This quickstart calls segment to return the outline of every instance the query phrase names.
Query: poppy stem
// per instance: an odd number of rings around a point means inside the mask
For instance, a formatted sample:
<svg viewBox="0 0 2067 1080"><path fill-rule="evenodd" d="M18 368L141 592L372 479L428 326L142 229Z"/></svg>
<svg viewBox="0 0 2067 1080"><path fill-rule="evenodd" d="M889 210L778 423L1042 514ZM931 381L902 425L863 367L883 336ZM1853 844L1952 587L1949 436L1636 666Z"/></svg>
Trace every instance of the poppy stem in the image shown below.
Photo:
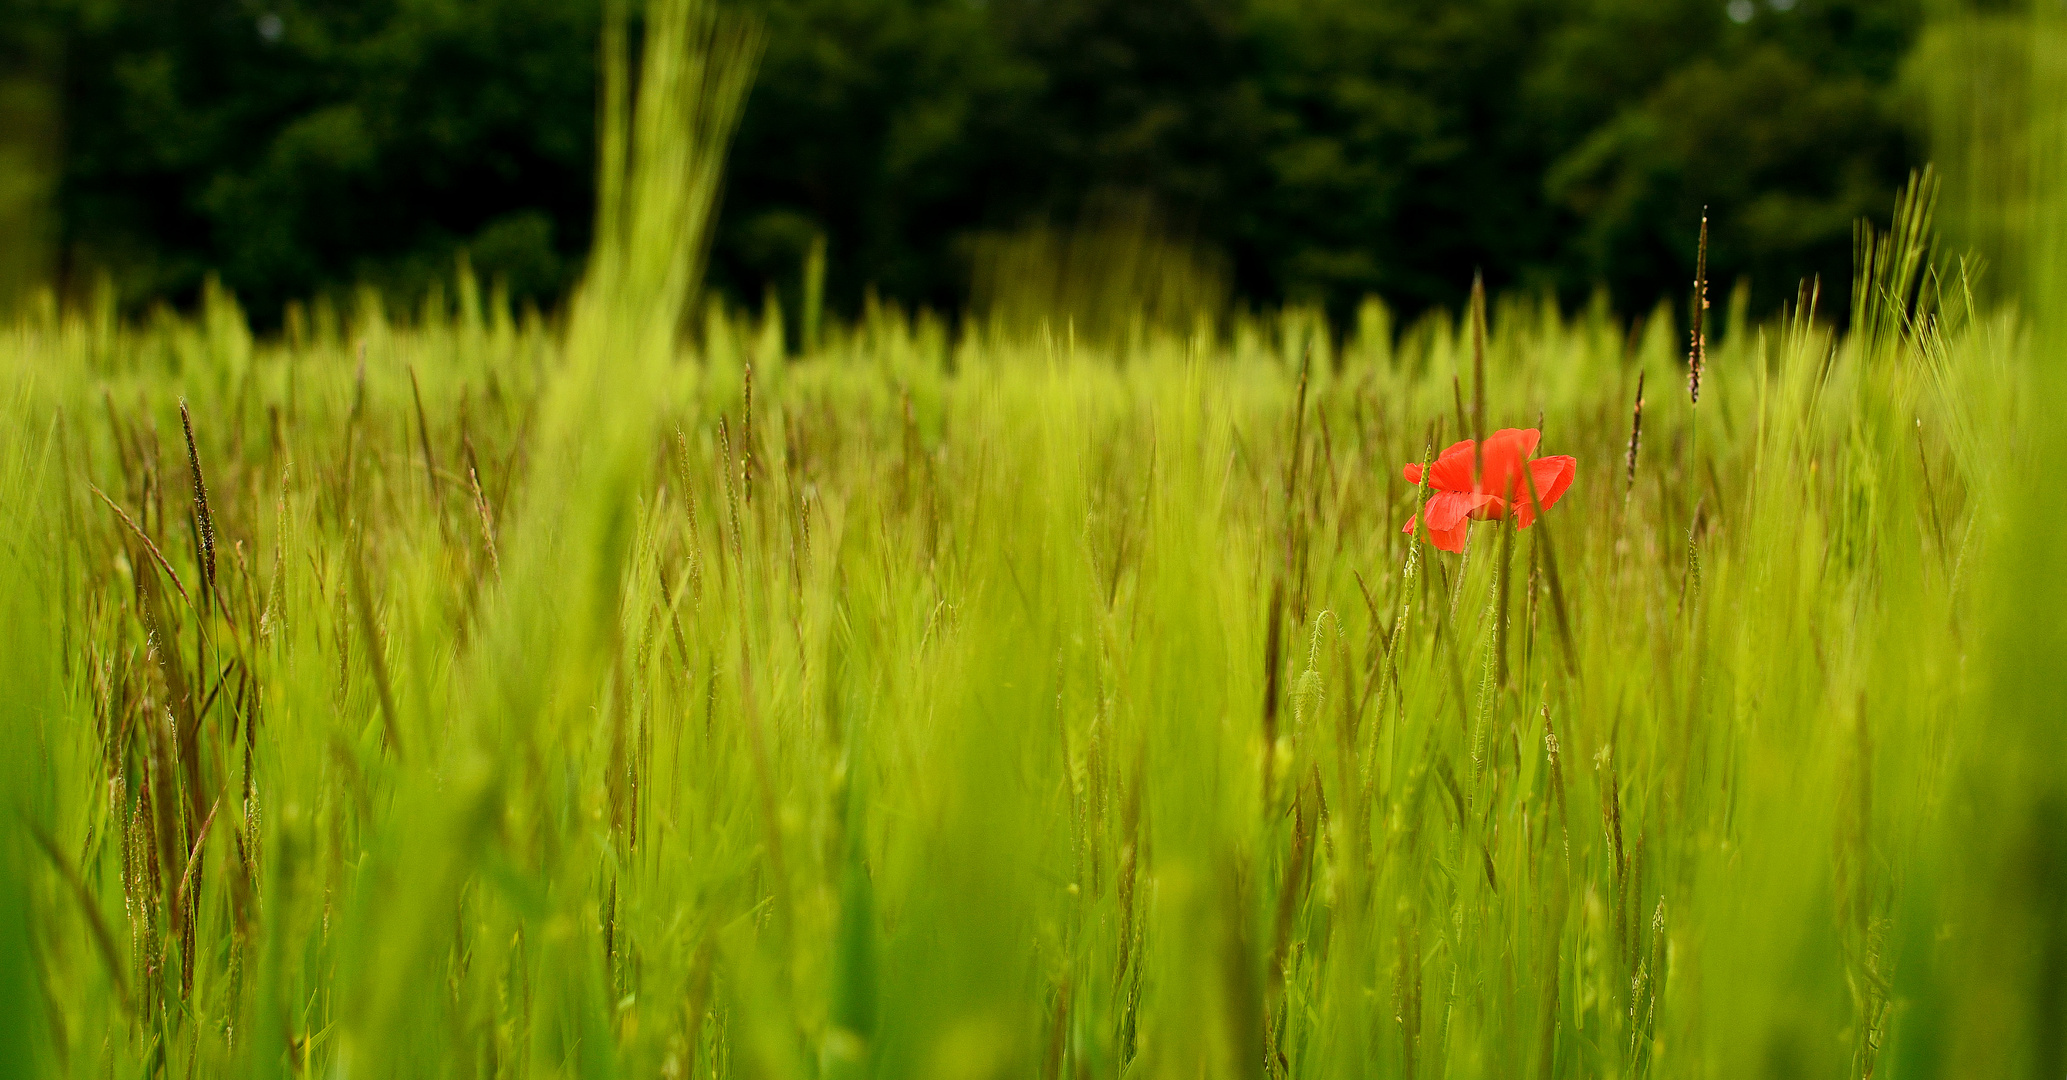
<svg viewBox="0 0 2067 1080"><path fill-rule="evenodd" d="M1509 617L1511 582L1512 554L1515 531L1512 516L1500 518L1501 554L1496 578L1497 606L1495 628L1496 684L1503 691L1509 684L1508 638L1510 633Z"/></svg>
<svg viewBox="0 0 2067 1080"><path fill-rule="evenodd" d="M1577 661L1564 599L1559 571L1549 527L1541 510L1542 504L1534 481L1533 470L1523 469L1523 477L1528 486L1530 506L1537 510L1531 526L1537 530L1535 542L1540 550L1550 592L1556 624L1568 674L1575 677L1578 673Z"/></svg>

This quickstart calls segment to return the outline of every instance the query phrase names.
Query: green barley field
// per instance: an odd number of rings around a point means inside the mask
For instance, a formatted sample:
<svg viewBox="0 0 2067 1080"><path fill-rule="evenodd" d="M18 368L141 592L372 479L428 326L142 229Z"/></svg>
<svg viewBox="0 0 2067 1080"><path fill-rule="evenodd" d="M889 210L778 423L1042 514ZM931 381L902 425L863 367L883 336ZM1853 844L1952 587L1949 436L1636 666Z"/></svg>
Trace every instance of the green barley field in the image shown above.
<svg viewBox="0 0 2067 1080"><path fill-rule="evenodd" d="M1510 297L1399 326L1372 300L1346 332L1310 311L1189 310L1124 295L1121 315L942 320L878 305L849 323L730 309L699 296L697 269L755 36L685 0L654 0L637 77L609 68L597 252L562 317L521 317L466 275L417 310L311 305L263 340L219 292L195 316L118 320L110 305L33 307L1 332L0 787L0 1074L92 1078L294 1077L2060 1077L2067 1069L2067 565L2059 556L2060 334L2044 304L1977 300L1979 269L1934 240L1935 179L1920 174L1883 228L1863 232L1850 310L1833 310L1813 282L1777 317L1729 300L1629 319ZM1541 430L1540 454L1576 457L1572 486L1529 527L1476 520L1459 555L1402 530L1429 492L1402 471L1504 427Z"/></svg>

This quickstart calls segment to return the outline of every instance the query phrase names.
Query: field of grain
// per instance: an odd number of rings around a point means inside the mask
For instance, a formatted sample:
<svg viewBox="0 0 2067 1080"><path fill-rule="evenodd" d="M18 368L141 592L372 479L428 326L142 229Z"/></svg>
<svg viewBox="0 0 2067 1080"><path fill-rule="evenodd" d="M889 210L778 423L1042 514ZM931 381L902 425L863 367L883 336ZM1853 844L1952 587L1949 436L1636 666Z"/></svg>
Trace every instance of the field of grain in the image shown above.
<svg viewBox="0 0 2067 1080"><path fill-rule="evenodd" d="M122 321L107 307L33 311L0 332L1 727L9 824L0 855L1 1074L91 1077L1805 1077L2058 1075L2067 982L2056 557L2057 494L2032 485L2056 440L2028 320L1972 299L1960 266L1932 247L1928 177L1864 243L1851 312L1818 311L1816 296L1762 322L1719 297L1698 330L1677 310L1634 321L1515 299L1397 327L1374 300L1347 334L1298 307L1081 336L1067 316L1021 326L875 310L787 341L781 320L697 303L692 270L722 147L727 30L666 3L690 70L652 63L617 157L590 281L561 320L518 319L466 279L419 311L307 309L261 341L223 294L191 318ZM1426 494L1402 470L1498 428L1540 429L1540 453L1576 457L1576 481L1530 528L1479 520L1459 555L1402 530Z"/></svg>

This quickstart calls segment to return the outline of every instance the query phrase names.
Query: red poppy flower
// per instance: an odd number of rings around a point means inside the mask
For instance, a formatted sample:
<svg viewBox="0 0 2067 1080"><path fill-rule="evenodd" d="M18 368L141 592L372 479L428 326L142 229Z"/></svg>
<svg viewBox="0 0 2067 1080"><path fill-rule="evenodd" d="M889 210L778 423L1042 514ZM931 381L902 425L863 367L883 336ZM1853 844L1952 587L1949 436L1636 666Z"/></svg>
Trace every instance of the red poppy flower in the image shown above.
<svg viewBox="0 0 2067 1080"><path fill-rule="evenodd" d="M1434 492L1425 505L1431 542L1439 549L1460 553L1464 550L1469 521L1513 518L1517 528L1528 529L1539 511L1555 504L1573 482L1577 459L1563 455L1530 459L1541 437L1537 429L1503 429L1487 438L1481 456L1482 477L1473 483L1474 440L1465 440L1448 447L1428 470L1428 485ZM1421 484L1422 465L1407 464L1402 472L1410 483ZM1418 513L1402 531L1414 534L1419 523ZM1536 500L1530 499L1532 480Z"/></svg>

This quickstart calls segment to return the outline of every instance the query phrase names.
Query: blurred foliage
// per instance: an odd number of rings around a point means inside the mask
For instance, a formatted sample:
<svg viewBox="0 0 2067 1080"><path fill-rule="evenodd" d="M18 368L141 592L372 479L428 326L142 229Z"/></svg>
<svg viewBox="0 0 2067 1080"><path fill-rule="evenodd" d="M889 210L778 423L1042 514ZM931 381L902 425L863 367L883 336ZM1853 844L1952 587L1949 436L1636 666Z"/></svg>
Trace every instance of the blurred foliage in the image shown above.
<svg viewBox="0 0 2067 1080"><path fill-rule="evenodd" d="M713 257L713 284L744 299L778 288L787 311L801 311L802 265L819 237L828 243L827 303L852 312L866 293L950 310L967 303L987 237L1077 225L1118 200L1151 206L1179 245L1216 251L1237 293L1254 301L1323 302L1340 319L1373 292L1406 311L1457 303L1476 268L1495 286L1553 290L1571 303L1604 284L1627 311L1684 290L1702 206L1714 212L1712 267L1723 281L1749 275L1759 309L1792 296L1801 276L1821 274L1831 310L1843 311L1854 219L1883 209L1918 154L1923 110L1902 70L1922 31L1919 0L1509 0L740 0L766 24L769 49L736 147ZM448 272L460 250L519 297L551 301L569 284L591 230L598 4L591 0L5 0L7 53L36 52L61 79L64 119L56 270L77 290L106 268L127 300L191 300L212 269L265 320L284 300L365 280L405 294Z"/></svg>
<svg viewBox="0 0 2067 1080"><path fill-rule="evenodd" d="M71 280L110 270L126 298L194 296L208 271L216 271L262 314L320 288L362 281L404 290L450 272L456 251L471 245L482 272L506 277L519 294L554 295L570 280L569 254L585 249L591 212L598 7L589 0L287 0L276 5L212 0L42 0L40 16L61 43L64 154L59 187L63 272Z"/></svg>

